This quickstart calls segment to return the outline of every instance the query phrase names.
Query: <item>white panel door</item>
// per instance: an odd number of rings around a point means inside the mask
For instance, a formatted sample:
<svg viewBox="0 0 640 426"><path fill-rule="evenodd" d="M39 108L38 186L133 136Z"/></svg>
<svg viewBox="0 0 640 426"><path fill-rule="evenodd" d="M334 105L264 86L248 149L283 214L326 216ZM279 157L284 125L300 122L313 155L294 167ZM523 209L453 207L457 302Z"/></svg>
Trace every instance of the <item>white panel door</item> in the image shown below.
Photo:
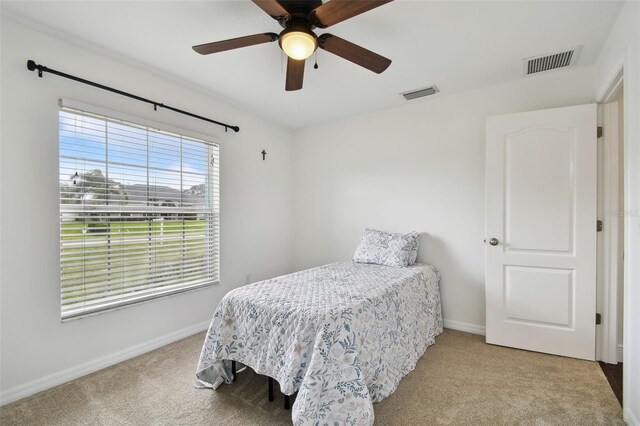
<svg viewBox="0 0 640 426"><path fill-rule="evenodd" d="M597 167L596 104L578 106L491 117L487 121L486 178L486 339L488 343L590 360L595 358L596 248L596 221Z"/></svg>

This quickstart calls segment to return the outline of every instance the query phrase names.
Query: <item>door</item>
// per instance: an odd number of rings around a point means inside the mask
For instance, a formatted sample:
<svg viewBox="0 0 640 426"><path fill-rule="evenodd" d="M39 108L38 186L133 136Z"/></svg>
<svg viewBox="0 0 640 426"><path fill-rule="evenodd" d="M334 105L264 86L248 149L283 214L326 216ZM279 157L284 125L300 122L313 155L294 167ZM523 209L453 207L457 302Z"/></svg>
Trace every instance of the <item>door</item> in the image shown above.
<svg viewBox="0 0 640 426"><path fill-rule="evenodd" d="M486 163L486 343L591 360L595 359L596 244L597 161L596 104L585 105L492 117L487 118Z"/></svg>

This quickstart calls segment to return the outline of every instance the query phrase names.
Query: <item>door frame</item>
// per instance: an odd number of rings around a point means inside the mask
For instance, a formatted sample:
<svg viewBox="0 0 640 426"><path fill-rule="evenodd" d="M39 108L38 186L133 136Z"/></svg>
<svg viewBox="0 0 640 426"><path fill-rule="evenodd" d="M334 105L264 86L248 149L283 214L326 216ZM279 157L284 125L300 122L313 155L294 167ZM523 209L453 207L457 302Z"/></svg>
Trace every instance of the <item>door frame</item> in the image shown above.
<svg viewBox="0 0 640 426"><path fill-rule="evenodd" d="M638 206L640 206L640 193L638 183L635 179L639 176L640 168L637 163L640 158L640 130L637 124L637 115L640 111L639 86L640 80L635 78L640 64L636 63L632 46L627 46L616 62L614 59L609 77L604 81L596 97L597 102L605 102L610 99L620 81L624 81L623 88L623 100L624 122L623 128L624 170L624 212L625 216L624 229L624 249L626 260L624 264L624 277L623 362L625 366L623 370L623 419L630 424L640 424L639 420L631 410L631 400L639 395L632 394L632 381L635 387L639 380L637 376L632 376L632 372L637 371L638 367L637 350L638 336L633 334L633 327L637 327L638 311L639 307L633 303L634 297L638 297L640 289L640 266L636 257L640 248L640 244L637 239L638 231L631 226L633 222L637 223ZM631 358L631 349L636 345L635 353L636 359ZM631 76L628 80L625 75Z"/></svg>
<svg viewBox="0 0 640 426"><path fill-rule="evenodd" d="M598 155L602 157L597 161L602 169L599 177L602 181L598 189L599 205L602 209L600 219L603 223L602 237L598 239L598 266L600 270L597 277L597 302L598 310L602 316L602 324L596 328L596 359L611 364L616 364L622 360L622 354L618 347L618 307L619 258L624 254L619 251L620 238L619 229L619 221L614 219L613 214L619 213L620 207L619 201L622 190L619 180L619 172L622 165L619 159L620 143L619 138L623 132L619 127L619 113L617 99L622 92L623 84L623 68L620 67L603 95L599 98L599 122L603 127L602 136L599 140ZM622 100L624 112L624 96Z"/></svg>

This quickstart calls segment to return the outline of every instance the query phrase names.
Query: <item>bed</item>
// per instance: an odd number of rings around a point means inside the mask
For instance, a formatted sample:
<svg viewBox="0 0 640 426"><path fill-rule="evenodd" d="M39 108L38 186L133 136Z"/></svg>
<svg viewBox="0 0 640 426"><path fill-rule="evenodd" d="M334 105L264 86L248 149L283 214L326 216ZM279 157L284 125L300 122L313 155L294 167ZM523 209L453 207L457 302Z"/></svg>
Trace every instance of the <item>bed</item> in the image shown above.
<svg viewBox="0 0 640 426"><path fill-rule="evenodd" d="M431 266L419 264L403 267L384 266L346 261L313 268L244 286L231 291L222 299L215 312L206 337L196 372L196 386L213 388L232 381L231 361L242 363L259 373L276 379L285 395L298 394L292 409L293 424L372 424L374 419L373 403L384 399L396 389L402 377L414 369L417 361L443 330L439 286L439 273Z"/></svg>

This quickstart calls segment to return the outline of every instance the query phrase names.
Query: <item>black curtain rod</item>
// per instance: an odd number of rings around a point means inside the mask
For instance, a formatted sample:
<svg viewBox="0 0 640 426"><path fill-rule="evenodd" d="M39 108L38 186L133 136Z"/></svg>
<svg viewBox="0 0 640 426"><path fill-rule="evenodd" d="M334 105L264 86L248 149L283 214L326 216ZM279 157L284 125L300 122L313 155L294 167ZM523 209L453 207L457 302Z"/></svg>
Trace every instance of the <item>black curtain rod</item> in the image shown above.
<svg viewBox="0 0 640 426"><path fill-rule="evenodd" d="M240 127L231 125L214 120L158 102L151 100L126 92L104 85L88 80L59 71L37 64L32 60L27 60L27 66L28 70L33 71L37 70L39 78L43 78L43 72L47 72L56 75L98 88L137 100L146 103L152 104L156 111L158 107L163 108L185 115L205 121L224 127L226 132L229 128L239 133Z"/></svg>

